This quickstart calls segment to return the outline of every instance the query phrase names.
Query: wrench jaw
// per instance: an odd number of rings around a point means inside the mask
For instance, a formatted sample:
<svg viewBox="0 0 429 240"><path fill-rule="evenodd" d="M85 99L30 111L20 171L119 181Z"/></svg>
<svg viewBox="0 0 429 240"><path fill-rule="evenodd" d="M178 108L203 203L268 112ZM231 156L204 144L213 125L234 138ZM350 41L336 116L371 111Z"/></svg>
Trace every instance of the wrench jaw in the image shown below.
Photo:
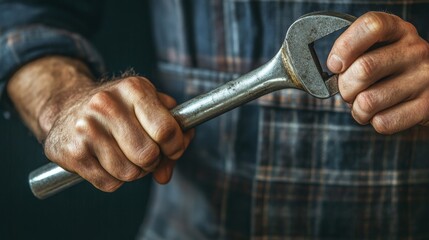
<svg viewBox="0 0 429 240"><path fill-rule="evenodd" d="M355 19L355 17L345 14L330 12L318 12L305 15L293 23L288 30L285 40L283 44L284 57L287 61L283 61L290 74L294 76L291 78L300 83L301 89L307 92L311 95L317 98L326 98L330 97L338 92L337 76L332 76L326 77L322 70L319 60L316 55L313 46L315 41L343 28L349 26Z"/></svg>
<svg viewBox="0 0 429 240"><path fill-rule="evenodd" d="M338 75L332 75L332 76L328 78L325 82L325 84L327 88L330 95L331 96L333 96L339 92L338 85Z"/></svg>

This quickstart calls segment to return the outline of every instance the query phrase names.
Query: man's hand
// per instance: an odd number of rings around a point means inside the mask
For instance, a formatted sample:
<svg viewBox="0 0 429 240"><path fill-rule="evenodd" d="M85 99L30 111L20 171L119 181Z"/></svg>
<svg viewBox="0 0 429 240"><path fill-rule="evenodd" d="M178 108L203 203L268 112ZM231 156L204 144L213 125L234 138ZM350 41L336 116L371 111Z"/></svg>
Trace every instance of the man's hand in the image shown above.
<svg viewBox="0 0 429 240"><path fill-rule="evenodd" d="M75 172L101 190L111 192L120 187L124 182L136 180L151 172L156 180L161 183L167 183L171 176L174 163L183 153L192 138L193 130L184 134L168 110L177 105L171 97L156 91L155 87L145 78L136 76L99 84L93 83L87 69L78 61L61 57L47 57L28 64L15 74L8 85L8 91L22 117L39 139L44 142L45 153L47 157L69 171Z"/></svg>
<svg viewBox="0 0 429 240"><path fill-rule="evenodd" d="M371 123L375 130L384 134L391 134L411 127L418 124L429 127L429 43L419 36L414 26L398 17L390 14L379 12L370 12L357 19L336 41L328 58L328 66L331 71L339 74L339 90L344 100L350 104L352 115L357 122L361 124Z"/></svg>

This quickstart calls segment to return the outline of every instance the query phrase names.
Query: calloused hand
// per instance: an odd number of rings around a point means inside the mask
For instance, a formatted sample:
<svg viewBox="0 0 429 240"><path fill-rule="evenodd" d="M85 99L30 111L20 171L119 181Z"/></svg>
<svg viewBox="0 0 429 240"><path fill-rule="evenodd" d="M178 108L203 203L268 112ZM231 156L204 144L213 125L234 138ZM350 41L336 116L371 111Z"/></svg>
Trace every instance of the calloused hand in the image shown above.
<svg viewBox="0 0 429 240"><path fill-rule="evenodd" d="M176 121L168 111L177 104L172 98L162 93L157 92L154 86L146 79L142 77L129 77L98 86L82 88L77 97L70 97L59 112L56 120L50 129L45 141L45 153L48 158L66 169L77 173L101 190L109 192L116 190L125 182L136 180L154 171L153 177L160 183L167 183L171 176L175 160L181 156L192 138L193 131L183 133ZM54 97L51 101L56 101Z"/></svg>
<svg viewBox="0 0 429 240"><path fill-rule="evenodd" d="M146 78L135 76L101 84L94 84L90 79L87 69L81 62L63 57L53 56L37 60L25 66L13 76L8 86L8 91L22 117L38 138L44 142L44 149L47 157L69 171L75 172L101 190L109 192L116 190L125 182L138 179L151 172L158 183L167 183L171 177L175 161L183 154L193 136L194 130L183 133L178 124L168 110L176 105L175 100L165 94L156 91L155 87Z"/></svg>
<svg viewBox="0 0 429 240"><path fill-rule="evenodd" d="M344 100L350 104L353 118L360 124L371 124L377 132L384 134L392 134L419 124L429 126L429 43L420 37L415 27L410 23L396 16L382 12L369 12L359 18L337 39L329 55L327 64L330 70L335 73L339 73L339 91Z"/></svg>
<svg viewBox="0 0 429 240"><path fill-rule="evenodd" d="M134 76L98 85L92 85L82 88L72 96L63 97L60 92L45 104L45 115L49 115L52 111L58 113L56 119L52 124L44 127L48 133L44 143L44 149L47 157L69 171L75 172L101 190L109 192L115 191L125 182L136 180L151 172L156 180L160 183L166 183L170 179L175 161L181 156L191 140L193 135L193 130L183 133L178 124L168 110L176 105L175 100L165 94L156 91L155 87L146 78ZM57 106L58 101L64 101L60 110L49 111L49 105ZM42 115L41 119L50 117Z"/></svg>
<svg viewBox="0 0 429 240"><path fill-rule="evenodd" d="M34 60L22 66L8 81L7 91L16 109L25 123L39 140L44 143L45 154L52 161L69 171L75 172L101 190L111 192L120 187L124 182L136 180L151 172L157 182L166 183L170 180L175 161L182 155L193 137L194 130L183 133L178 124L168 110L176 105L175 100L165 94L158 92L149 80L138 76L127 77L102 84L95 83L90 71L86 64L80 60L63 56L51 55Z"/></svg>

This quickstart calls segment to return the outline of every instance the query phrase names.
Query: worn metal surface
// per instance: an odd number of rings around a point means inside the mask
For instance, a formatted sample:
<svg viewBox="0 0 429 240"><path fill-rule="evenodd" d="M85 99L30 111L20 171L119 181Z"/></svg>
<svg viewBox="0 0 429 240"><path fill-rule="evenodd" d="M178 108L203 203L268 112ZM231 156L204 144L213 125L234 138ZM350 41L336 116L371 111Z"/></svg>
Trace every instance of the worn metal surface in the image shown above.
<svg viewBox="0 0 429 240"><path fill-rule="evenodd" d="M338 92L330 92L326 85L322 83L327 79L323 79L321 71L320 63L316 57L312 44L317 40L343 28L351 24L355 19L355 17L345 14L330 12L317 12L311 14L305 15L294 22L288 30L286 36L283 46L286 52L285 54L288 58L291 68L295 74L298 81L302 83L304 90L314 97L321 98L327 98ZM330 84L334 83L336 86L336 83L330 81Z"/></svg>
<svg viewBox="0 0 429 240"><path fill-rule="evenodd" d="M281 48L274 58L264 65L254 70L207 93L190 100L174 108L171 112L183 130L189 129L245 103L271 92L286 88L294 88L302 90L317 98L326 98L338 93L337 76L333 76L328 79L324 78L312 44L317 40L351 24L355 18L349 15L331 12L316 12L302 17L295 21L288 29L285 40ZM29 175L29 184L35 196L42 200L83 180L78 175L66 171L52 162L35 170Z"/></svg>

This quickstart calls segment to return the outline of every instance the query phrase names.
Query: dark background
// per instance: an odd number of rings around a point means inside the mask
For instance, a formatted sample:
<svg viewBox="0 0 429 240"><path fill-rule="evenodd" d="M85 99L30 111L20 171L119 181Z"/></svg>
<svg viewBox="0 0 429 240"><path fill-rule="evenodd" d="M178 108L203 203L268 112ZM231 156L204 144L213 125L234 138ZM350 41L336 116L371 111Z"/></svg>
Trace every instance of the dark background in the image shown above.
<svg viewBox="0 0 429 240"><path fill-rule="evenodd" d="M30 171L46 163L41 146L17 117L12 114L7 120L4 116L0 116L0 181L2 185L0 192L0 239L134 239L140 225L143 219L146 206L151 176L137 182L126 184L116 192L109 194L98 191L85 182L46 200L38 200L32 194L28 186L27 178ZM153 67L150 60L153 55L153 48L150 39L149 19L147 5L147 1L129 1L125 4L111 0L106 4L105 13L100 31L95 34L92 40L105 59L110 74L118 75L127 68L133 67L137 73L150 77Z"/></svg>

